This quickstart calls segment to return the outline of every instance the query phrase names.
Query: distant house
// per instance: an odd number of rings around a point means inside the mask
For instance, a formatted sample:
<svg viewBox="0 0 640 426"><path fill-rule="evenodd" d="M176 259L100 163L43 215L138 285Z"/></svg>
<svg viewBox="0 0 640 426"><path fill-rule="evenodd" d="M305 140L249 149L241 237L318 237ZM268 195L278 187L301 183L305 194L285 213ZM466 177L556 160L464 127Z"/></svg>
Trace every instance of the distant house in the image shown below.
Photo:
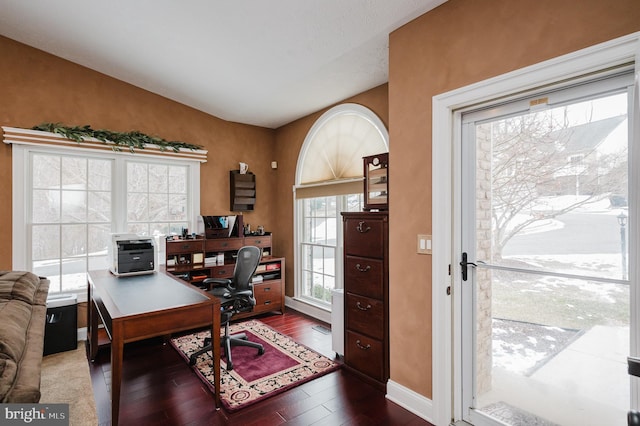
<svg viewBox="0 0 640 426"><path fill-rule="evenodd" d="M622 140L616 130L625 128L627 122L626 114L566 128L552 133L550 137L555 141L555 149L563 153L554 157L558 160L557 169L552 178L536 186L539 194L545 196L576 195L591 195L607 193L612 195L624 193L627 183L620 178L627 173L616 173L627 167L626 154L626 140Z"/></svg>

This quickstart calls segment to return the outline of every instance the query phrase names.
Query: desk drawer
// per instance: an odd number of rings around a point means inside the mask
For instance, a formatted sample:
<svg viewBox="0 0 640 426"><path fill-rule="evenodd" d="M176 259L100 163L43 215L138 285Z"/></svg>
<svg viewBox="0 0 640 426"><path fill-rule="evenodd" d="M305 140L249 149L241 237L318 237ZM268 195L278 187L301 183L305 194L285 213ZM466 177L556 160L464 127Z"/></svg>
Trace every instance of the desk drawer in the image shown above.
<svg viewBox="0 0 640 426"><path fill-rule="evenodd" d="M347 330L346 334L345 351L345 363L349 366L376 380L381 381L386 380L384 368L385 362L382 342L378 340Z"/></svg>
<svg viewBox="0 0 640 426"><path fill-rule="evenodd" d="M363 295L378 299L383 299L384 268L382 260L350 256L346 256L345 261L345 287L346 291Z"/></svg>
<svg viewBox="0 0 640 426"><path fill-rule="evenodd" d="M213 278L232 278L235 266L234 264L228 264L222 265L212 267L210 277Z"/></svg>
<svg viewBox="0 0 640 426"><path fill-rule="evenodd" d="M266 306L270 305L275 306L277 303L277 306L269 309L279 309L281 301L281 294L282 284L280 280L271 280L258 284L254 284L254 296L256 299L257 304L256 308L259 306Z"/></svg>
<svg viewBox="0 0 640 426"><path fill-rule="evenodd" d="M204 244L203 245L203 240L179 240L175 241L167 241L166 246L166 255L185 253L202 252Z"/></svg>
<svg viewBox="0 0 640 426"><path fill-rule="evenodd" d="M346 298L346 328L366 335L379 340L382 340L384 336L384 304L379 300L347 293Z"/></svg>
<svg viewBox="0 0 640 426"><path fill-rule="evenodd" d="M243 245L244 238L224 238L222 239L207 239L205 243L205 252L220 252L240 249Z"/></svg>
<svg viewBox="0 0 640 426"><path fill-rule="evenodd" d="M244 238L244 244L248 246L256 246L261 248L268 247L272 247L272 242L271 235L264 235L262 236L253 236Z"/></svg>

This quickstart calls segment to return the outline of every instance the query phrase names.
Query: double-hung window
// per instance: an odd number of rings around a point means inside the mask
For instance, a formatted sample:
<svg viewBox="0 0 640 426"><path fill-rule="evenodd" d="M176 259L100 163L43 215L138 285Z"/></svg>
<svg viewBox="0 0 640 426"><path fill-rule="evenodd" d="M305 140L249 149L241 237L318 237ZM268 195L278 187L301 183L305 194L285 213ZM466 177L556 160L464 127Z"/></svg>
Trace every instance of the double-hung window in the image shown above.
<svg viewBox="0 0 640 426"><path fill-rule="evenodd" d="M353 211L362 211L363 197L363 156L388 152L388 134L383 123L371 110L357 104L343 104L330 109L319 118L307 134L299 155L294 189L296 230L295 239L296 248L295 259L296 278L295 299L305 303L297 308L312 315L320 309L320 315L331 309L332 290L342 288L342 212Z"/></svg>
<svg viewBox="0 0 640 426"><path fill-rule="evenodd" d="M80 301L86 297L87 271L108 268L108 248L113 233L128 233L155 237L158 250L162 248L162 237L168 234L180 233L183 228L195 229L199 205L199 161L163 156L122 153L102 150L54 147L13 143L12 149L13 165L13 269L31 271L50 280L50 293L77 293ZM160 251L158 259L164 258Z"/></svg>

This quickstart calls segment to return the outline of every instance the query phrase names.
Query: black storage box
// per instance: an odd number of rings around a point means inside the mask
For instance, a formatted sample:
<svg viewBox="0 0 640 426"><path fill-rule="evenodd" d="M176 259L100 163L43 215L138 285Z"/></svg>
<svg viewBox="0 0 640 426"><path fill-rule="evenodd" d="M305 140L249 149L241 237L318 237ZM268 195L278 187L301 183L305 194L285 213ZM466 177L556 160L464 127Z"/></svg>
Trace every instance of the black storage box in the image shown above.
<svg viewBox="0 0 640 426"><path fill-rule="evenodd" d="M76 295L51 295L47 300L47 311L45 328L44 349L44 356L51 354L66 351L77 349L77 299Z"/></svg>

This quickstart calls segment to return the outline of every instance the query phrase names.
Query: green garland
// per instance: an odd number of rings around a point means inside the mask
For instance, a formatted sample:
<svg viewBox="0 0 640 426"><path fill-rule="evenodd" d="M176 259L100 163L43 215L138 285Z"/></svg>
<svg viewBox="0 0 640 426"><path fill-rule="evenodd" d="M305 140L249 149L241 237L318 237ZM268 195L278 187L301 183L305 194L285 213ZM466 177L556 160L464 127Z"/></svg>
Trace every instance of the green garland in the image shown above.
<svg viewBox="0 0 640 426"><path fill-rule="evenodd" d="M60 123L43 123L32 127L33 130L52 132L79 143L84 141L87 138L94 138L103 142L113 142L113 151L121 151L123 147L128 147L129 152L134 152L135 149L143 149L148 144L153 144L159 146L162 152L170 149L177 153L180 149L199 150L201 146L186 143L177 141L167 141L158 137L149 136L138 131L124 132L117 132L106 130L93 130L90 125L80 126L66 126Z"/></svg>

